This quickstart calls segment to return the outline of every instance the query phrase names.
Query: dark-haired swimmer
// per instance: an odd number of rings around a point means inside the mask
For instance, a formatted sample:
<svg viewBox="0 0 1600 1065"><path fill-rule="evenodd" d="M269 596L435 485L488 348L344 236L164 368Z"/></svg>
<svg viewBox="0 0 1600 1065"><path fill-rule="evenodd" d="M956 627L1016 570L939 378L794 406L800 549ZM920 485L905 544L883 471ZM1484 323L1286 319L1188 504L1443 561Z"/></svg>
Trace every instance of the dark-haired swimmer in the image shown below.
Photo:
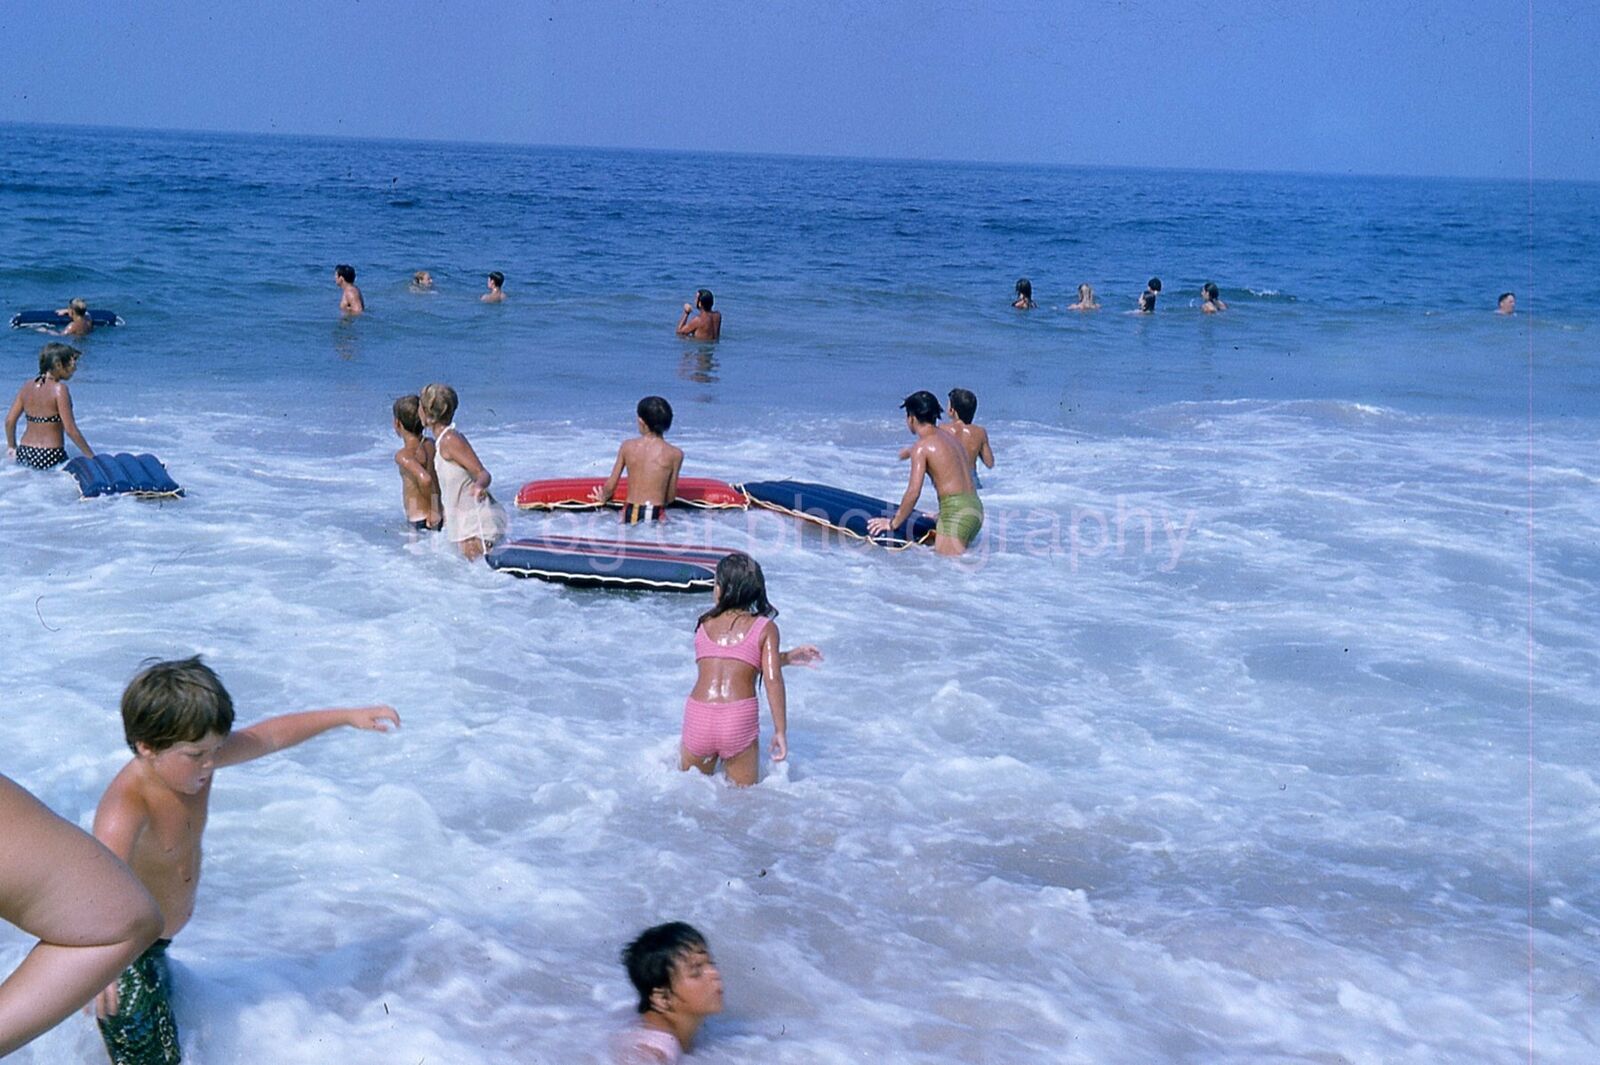
<svg viewBox="0 0 1600 1065"><path fill-rule="evenodd" d="M720 975L702 933L684 922L672 922L647 929L623 950L621 960L638 995L639 1023L613 1040L613 1065L676 1065L689 1049L705 1019L723 1010L723 987Z"/></svg>
<svg viewBox="0 0 1600 1065"><path fill-rule="evenodd" d="M1227 310L1227 304L1221 300L1218 287L1214 282L1208 281L1202 287L1202 295L1203 299L1200 308L1203 314L1214 314Z"/></svg>
<svg viewBox="0 0 1600 1065"><path fill-rule="evenodd" d="M1015 297L1012 306L1016 309L1034 309L1036 305L1033 296L1031 281L1027 278L1021 278L1016 281L1014 289Z"/></svg>
<svg viewBox="0 0 1600 1065"><path fill-rule="evenodd" d="M504 274L499 271L492 271L487 276L487 292L479 298L481 302L492 303L503 302L505 298L504 285Z"/></svg>
<svg viewBox="0 0 1600 1065"><path fill-rule="evenodd" d="M1153 313L1156 307L1156 302L1163 286L1159 278L1152 277L1147 284L1147 289L1139 296L1137 313L1144 314Z"/></svg>
<svg viewBox="0 0 1600 1065"><path fill-rule="evenodd" d="M941 408L932 392L920 391L906 397L901 406L906 412L906 426L917 438L910 450L911 466L909 485L892 518L870 518L867 525L870 534L877 535L899 527L910 518L921 491L924 477L932 480L939 499L939 514L934 548L938 554L950 556L963 554L982 526L984 515L983 506L975 491L972 460L963 446L953 435L937 426Z"/></svg>
<svg viewBox="0 0 1600 1065"><path fill-rule="evenodd" d="M403 506L409 525L421 532L441 529L443 518L438 483L434 474L435 448L433 442L424 436L424 427L419 413L420 399L414 393L395 400L392 409L394 431L402 442L394 457L402 483Z"/></svg>
<svg viewBox="0 0 1600 1065"><path fill-rule="evenodd" d="M694 305L684 303L683 312L675 331L678 336L692 339L714 341L719 339L722 316L721 312L713 310L714 296L710 290L701 288L696 292Z"/></svg>
<svg viewBox="0 0 1600 1065"><path fill-rule="evenodd" d="M1507 291L1503 293L1498 297L1497 304L1497 313L1501 315L1511 315L1515 313L1516 299L1514 292Z"/></svg>
<svg viewBox="0 0 1600 1065"><path fill-rule="evenodd" d="M620 445L612 471L604 484L595 489L592 498L601 505L610 502L623 475L628 477L628 497L622 513L622 523L629 524L665 520L666 508L675 498L677 482L684 458L682 450L665 441L664 436L672 424L672 409L667 400L658 396L646 396L636 406L637 437L625 441Z"/></svg>
<svg viewBox="0 0 1600 1065"><path fill-rule="evenodd" d="M22 465L41 470L50 469L67 461L64 436L69 436L86 457L94 454L76 425L71 397L66 383L75 373L81 352L72 346L57 342L44 344L39 357L39 374L21 387L5 419L7 457ZM24 417L27 423L21 444L17 443L15 430L19 419Z"/></svg>
<svg viewBox="0 0 1600 1065"><path fill-rule="evenodd" d="M771 621L779 612L769 603L761 566L751 557L738 551L723 558L716 568L712 608L698 618L694 641L698 678L686 702L681 737L681 770L696 768L709 776L721 761L728 780L742 788L756 783L759 767L759 709L756 688L758 678L765 683L774 732L769 751L774 762L786 759L786 692L782 670L787 665L811 665L821 660L821 651L808 645L780 652L778 627Z"/></svg>
<svg viewBox="0 0 1600 1065"><path fill-rule="evenodd" d="M363 314L365 309L364 302L360 289L355 285L356 273L355 268L347 264L338 264L334 272L336 283L341 290L340 309L341 313L348 316Z"/></svg>

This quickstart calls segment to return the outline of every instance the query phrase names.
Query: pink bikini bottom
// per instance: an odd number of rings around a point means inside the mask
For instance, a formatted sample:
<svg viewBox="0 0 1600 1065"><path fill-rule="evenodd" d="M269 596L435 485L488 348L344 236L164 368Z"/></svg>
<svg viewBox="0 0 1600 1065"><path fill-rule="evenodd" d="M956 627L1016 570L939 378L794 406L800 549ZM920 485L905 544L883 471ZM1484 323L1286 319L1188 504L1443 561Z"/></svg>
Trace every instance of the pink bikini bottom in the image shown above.
<svg viewBox="0 0 1600 1065"><path fill-rule="evenodd" d="M713 756L726 760L743 752L759 739L759 703L755 697L729 702L705 702L689 697L685 704L681 743L684 749L699 760Z"/></svg>

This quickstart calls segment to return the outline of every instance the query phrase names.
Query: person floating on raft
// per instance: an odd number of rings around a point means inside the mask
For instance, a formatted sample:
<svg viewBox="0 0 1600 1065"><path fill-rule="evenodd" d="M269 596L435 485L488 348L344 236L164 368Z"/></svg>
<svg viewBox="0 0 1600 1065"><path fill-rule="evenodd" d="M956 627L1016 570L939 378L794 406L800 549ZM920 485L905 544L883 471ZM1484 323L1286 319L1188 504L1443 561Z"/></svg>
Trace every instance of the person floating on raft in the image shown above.
<svg viewBox="0 0 1600 1065"><path fill-rule="evenodd" d="M917 438L910 450L911 467L908 487L892 518L870 518L867 523L868 533L878 535L900 527L911 515L921 492L924 476L932 480L939 498L939 514L934 547L937 554L951 556L963 554L983 525L984 509L974 487L972 459L964 447L953 435L937 426L941 411L939 400L930 392L923 390L906 397L901 406L906 412L906 426Z"/></svg>

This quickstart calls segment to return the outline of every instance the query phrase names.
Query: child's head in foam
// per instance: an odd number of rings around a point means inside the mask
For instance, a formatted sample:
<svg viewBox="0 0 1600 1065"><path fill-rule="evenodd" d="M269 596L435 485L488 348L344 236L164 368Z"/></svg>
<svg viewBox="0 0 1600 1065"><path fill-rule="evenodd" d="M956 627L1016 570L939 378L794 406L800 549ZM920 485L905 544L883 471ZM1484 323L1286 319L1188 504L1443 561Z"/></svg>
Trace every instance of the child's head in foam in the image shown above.
<svg viewBox="0 0 1600 1065"><path fill-rule="evenodd" d="M157 662L146 667L128 684L120 701L126 741L135 754L158 753L180 743L198 743L213 734L226 737L232 730L234 715L232 699L220 679L197 655L187 659Z"/></svg>

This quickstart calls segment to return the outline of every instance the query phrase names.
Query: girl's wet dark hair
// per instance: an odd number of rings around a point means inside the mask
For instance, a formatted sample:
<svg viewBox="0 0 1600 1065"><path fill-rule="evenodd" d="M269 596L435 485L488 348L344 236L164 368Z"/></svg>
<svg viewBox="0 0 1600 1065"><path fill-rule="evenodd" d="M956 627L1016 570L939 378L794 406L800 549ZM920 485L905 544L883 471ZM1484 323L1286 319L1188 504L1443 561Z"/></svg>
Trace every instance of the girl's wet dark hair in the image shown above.
<svg viewBox="0 0 1600 1065"><path fill-rule="evenodd" d="M712 608L697 619L696 627L726 612L737 611L775 619L779 612L768 601L763 572L758 562L745 553L735 552L726 556L718 563L715 574L719 597Z"/></svg>
<svg viewBox="0 0 1600 1065"><path fill-rule="evenodd" d="M1202 286L1202 292L1206 299L1213 301L1219 299L1219 290L1217 286L1214 282L1208 281Z"/></svg>
<svg viewBox="0 0 1600 1065"><path fill-rule="evenodd" d="M696 929L684 922L671 922L648 928L622 950L621 959L639 996L638 1012L642 1014L652 1010L651 998L656 990L670 989L673 970L680 958L694 950L707 950L706 940Z"/></svg>
<svg viewBox="0 0 1600 1065"><path fill-rule="evenodd" d="M1032 299L1032 290L1031 281L1027 278L1019 278L1015 285L1015 290L1018 295L1028 299Z"/></svg>
<svg viewBox="0 0 1600 1065"><path fill-rule="evenodd" d="M58 342L49 342L42 347L39 357L39 371L41 376L50 374L53 370L65 368L80 358L82 354L80 350L70 345Z"/></svg>

